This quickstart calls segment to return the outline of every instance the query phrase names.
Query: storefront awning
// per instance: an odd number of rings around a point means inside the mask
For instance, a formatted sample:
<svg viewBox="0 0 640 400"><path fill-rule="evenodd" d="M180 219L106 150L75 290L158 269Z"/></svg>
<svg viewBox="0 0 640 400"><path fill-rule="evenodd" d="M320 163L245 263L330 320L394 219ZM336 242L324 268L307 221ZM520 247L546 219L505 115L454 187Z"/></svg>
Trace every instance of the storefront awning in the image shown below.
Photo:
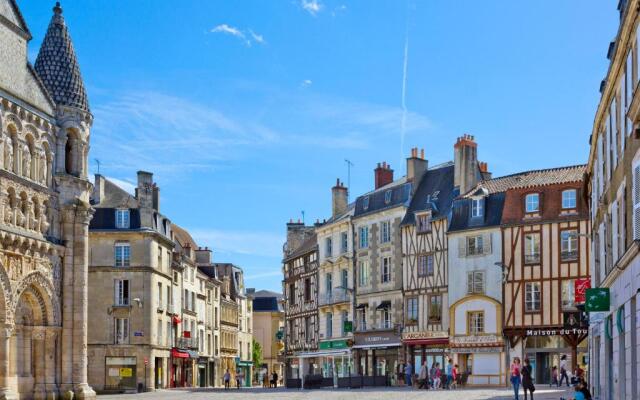
<svg viewBox="0 0 640 400"><path fill-rule="evenodd" d="M395 343L375 344L367 344L355 345L351 348L358 349L373 349L380 348L395 347L399 347L403 344L399 343Z"/></svg>
<svg viewBox="0 0 640 400"><path fill-rule="evenodd" d="M358 309L363 309L369 306L368 305L367 303L362 303L360 304L355 308Z"/></svg>
<svg viewBox="0 0 640 400"><path fill-rule="evenodd" d="M391 308L391 301L383 301L377 306L376 310L386 309Z"/></svg>
<svg viewBox="0 0 640 400"><path fill-rule="evenodd" d="M172 349L171 352L171 357L176 358L189 358L189 353L185 351L183 351L176 349Z"/></svg>

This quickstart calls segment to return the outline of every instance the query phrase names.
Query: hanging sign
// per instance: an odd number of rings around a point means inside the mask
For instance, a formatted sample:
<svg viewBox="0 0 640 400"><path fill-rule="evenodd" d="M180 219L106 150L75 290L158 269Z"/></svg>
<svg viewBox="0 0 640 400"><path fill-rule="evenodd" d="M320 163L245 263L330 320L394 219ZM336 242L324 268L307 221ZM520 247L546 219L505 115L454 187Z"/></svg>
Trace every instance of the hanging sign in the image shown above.
<svg viewBox="0 0 640 400"><path fill-rule="evenodd" d="M610 288L591 288L586 290L585 309L587 312L602 311L610 311Z"/></svg>
<svg viewBox="0 0 640 400"><path fill-rule="evenodd" d="M575 279L575 303L584 303L586 299L586 290L591 288L591 281L587 278L582 279Z"/></svg>

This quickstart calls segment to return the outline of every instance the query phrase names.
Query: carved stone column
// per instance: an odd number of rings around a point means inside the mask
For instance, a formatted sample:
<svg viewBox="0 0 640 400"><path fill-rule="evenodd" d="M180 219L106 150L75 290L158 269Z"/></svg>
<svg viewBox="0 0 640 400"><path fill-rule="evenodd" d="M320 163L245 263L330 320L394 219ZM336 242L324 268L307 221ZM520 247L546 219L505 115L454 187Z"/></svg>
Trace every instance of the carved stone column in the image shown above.
<svg viewBox="0 0 640 400"><path fill-rule="evenodd" d="M46 328L42 326L32 328L32 345L34 352L32 363L34 370L34 388L33 395L35 400L46 400L45 371L45 367L47 363L46 357L45 340Z"/></svg>
<svg viewBox="0 0 640 400"><path fill-rule="evenodd" d="M14 327L5 325L4 327L0 328L0 400L17 400L17 395L9 386L10 362L11 348L10 344L13 328Z"/></svg>
<svg viewBox="0 0 640 400"><path fill-rule="evenodd" d="M56 379L56 365L58 365L58 361L57 357L58 353L57 345L56 341L60 331L60 327L46 327L45 334L45 354L44 371L47 400L56 400L59 396L59 388Z"/></svg>

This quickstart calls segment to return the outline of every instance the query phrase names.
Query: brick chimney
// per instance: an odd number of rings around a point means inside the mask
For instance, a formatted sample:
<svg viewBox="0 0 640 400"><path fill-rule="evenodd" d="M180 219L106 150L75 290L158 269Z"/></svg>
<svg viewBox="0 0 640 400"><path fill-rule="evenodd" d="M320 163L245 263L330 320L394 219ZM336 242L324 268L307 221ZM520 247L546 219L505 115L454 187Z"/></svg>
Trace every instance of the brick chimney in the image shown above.
<svg viewBox="0 0 640 400"><path fill-rule="evenodd" d="M198 247L195 252L196 258L196 262L199 264L210 264L214 261L213 260L212 250L207 247Z"/></svg>
<svg viewBox="0 0 640 400"><path fill-rule="evenodd" d="M284 247L285 256L287 256L299 248L304 242L307 239L313 234L314 230L314 226L307 226L299 220L295 222L291 219L287 224L287 241Z"/></svg>
<svg viewBox="0 0 640 400"><path fill-rule="evenodd" d="M424 157L424 149L420 149L419 153L417 147L411 149L411 156L407 160L407 180L413 182L412 189L414 193L422 177L428 168L428 161Z"/></svg>
<svg viewBox="0 0 640 400"><path fill-rule="evenodd" d="M374 169L375 185L375 189L379 188L393 182L393 170L390 168L391 166L385 162L376 164L378 168Z"/></svg>
<svg viewBox="0 0 640 400"><path fill-rule="evenodd" d="M478 178L477 144L474 140L474 136L465 134L463 136L458 138L454 146L454 186L459 189L459 194L464 194L473 188L477 184Z"/></svg>
<svg viewBox="0 0 640 400"><path fill-rule="evenodd" d="M93 204L98 204L104 199L105 193L104 194L105 188L105 179L103 176L99 174L95 174L95 182L93 191L92 196Z"/></svg>
<svg viewBox="0 0 640 400"><path fill-rule="evenodd" d="M479 161L478 166L482 180L489 180L492 178L492 174L488 169L488 164L485 162L480 162Z"/></svg>
<svg viewBox="0 0 640 400"><path fill-rule="evenodd" d="M345 187L343 182L337 179L336 184L332 189L332 216L335 217L346 212L348 205L348 199L347 201L348 193L348 188Z"/></svg>

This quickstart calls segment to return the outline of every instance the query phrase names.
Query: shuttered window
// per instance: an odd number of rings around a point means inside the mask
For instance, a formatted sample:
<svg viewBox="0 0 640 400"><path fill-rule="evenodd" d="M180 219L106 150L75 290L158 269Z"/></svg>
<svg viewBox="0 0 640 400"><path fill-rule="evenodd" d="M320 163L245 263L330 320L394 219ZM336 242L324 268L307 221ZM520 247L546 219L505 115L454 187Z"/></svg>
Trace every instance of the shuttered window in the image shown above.
<svg viewBox="0 0 640 400"><path fill-rule="evenodd" d="M633 165L633 230L634 230L633 234L634 240L640 240L640 163L638 163Z"/></svg>
<svg viewBox="0 0 640 400"><path fill-rule="evenodd" d="M482 271L467 272L467 294L484 294L484 272Z"/></svg>

